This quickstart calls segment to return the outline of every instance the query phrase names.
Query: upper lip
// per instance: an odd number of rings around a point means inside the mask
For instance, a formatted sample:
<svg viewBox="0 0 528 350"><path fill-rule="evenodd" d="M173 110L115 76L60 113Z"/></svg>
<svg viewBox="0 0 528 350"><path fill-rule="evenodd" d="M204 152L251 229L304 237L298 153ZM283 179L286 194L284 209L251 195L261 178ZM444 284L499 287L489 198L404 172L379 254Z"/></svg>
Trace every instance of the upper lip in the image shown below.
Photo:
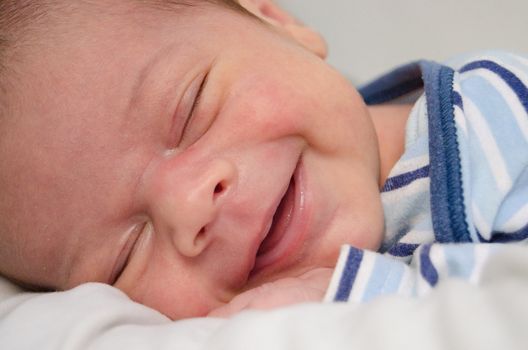
<svg viewBox="0 0 528 350"><path fill-rule="evenodd" d="M255 267L257 259L258 252L264 241L272 232L272 225L274 217L277 213L281 202L286 195L292 183L292 178L294 178L296 173L298 170L300 162L300 157L282 189L277 196L271 203L272 203L266 213L264 222L266 223L261 232L257 237L257 241L255 245L253 265L249 272L248 279L255 271ZM298 208L295 205L294 210L292 215L295 216L295 212Z"/></svg>
<svg viewBox="0 0 528 350"><path fill-rule="evenodd" d="M262 243L271 232L273 220L279 209L280 204L286 195L291 186L292 180L294 176L296 171L297 171L298 163L297 163L287 182L280 193L280 195L274 200L270 210L268 211L267 218L266 222L267 222L266 228L263 233L264 233L261 237L259 247Z"/></svg>
<svg viewBox="0 0 528 350"><path fill-rule="evenodd" d="M287 189L282 192L282 196L279 199L275 206L275 210L271 218L268 222L268 229L261 242L259 249L259 252L264 242L277 227L274 223L276 219L279 220L284 214L283 212L288 209L286 207L282 206L281 205L282 202L288 194L288 192L292 190L291 188L292 186L292 182L291 177L289 183L288 181L288 186L285 188Z"/></svg>
<svg viewBox="0 0 528 350"><path fill-rule="evenodd" d="M249 264L246 277L245 275L246 284L250 278L255 268L255 264L257 259L257 254L261 245L265 239L270 233L272 227L273 219L277 211L282 200L286 194L290 186L291 180L295 173L298 166L298 162L290 175L290 176L285 184L281 190L276 196L269 206L264 215L263 225L259 233L256 235L254 240L251 245L253 254L250 254L252 260L248 262Z"/></svg>

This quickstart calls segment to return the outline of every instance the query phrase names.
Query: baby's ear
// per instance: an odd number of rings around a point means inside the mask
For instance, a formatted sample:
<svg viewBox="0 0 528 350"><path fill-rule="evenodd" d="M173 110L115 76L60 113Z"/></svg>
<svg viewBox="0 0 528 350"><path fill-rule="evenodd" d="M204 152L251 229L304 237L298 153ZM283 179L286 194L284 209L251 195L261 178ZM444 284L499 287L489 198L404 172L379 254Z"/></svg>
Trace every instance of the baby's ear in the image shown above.
<svg viewBox="0 0 528 350"><path fill-rule="evenodd" d="M281 27L295 39L299 43L323 59L327 57L327 46L325 41L319 33L301 23L283 9L277 5L271 0L239 0L239 3L248 10L260 18L274 25Z"/></svg>

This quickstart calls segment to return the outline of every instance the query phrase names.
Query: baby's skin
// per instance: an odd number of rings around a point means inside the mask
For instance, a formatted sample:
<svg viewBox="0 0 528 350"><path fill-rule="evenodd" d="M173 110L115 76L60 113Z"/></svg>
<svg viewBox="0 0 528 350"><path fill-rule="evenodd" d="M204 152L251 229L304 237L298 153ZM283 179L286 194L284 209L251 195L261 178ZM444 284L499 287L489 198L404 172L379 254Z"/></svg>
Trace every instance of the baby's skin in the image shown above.
<svg viewBox="0 0 528 350"><path fill-rule="evenodd" d="M316 268L299 276L282 278L275 281L266 283L254 288L252 288L236 296L227 304L211 311L207 316L218 317L230 317L244 310L251 309L267 310L289 305L307 302L320 302L323 298L333 271L331 268Z"/></svg>
<svg viewBox="0 0 528 350"><path fill-rule="evenodd" d="M10 114L0 118L0 190L1 274L25 285L63 291L86 282L108 283L125 292L131 299L156 309L173 319L208 315L225 317L248 308L268 309L289 304L322 299L342 244L376 250L383 236L383 216L379 188L403 150L403 130L410 106L367 107L351 84L324 61L325 45L319 36L293 19L268 0L247 0L242 3L264 21L260 21L230 8L208 3L172 8L128 0L116 1L94 0L55 8L53 15L39 17L28 45L18 45L11 63L17 73L4 97L10 101Z"/></svg>

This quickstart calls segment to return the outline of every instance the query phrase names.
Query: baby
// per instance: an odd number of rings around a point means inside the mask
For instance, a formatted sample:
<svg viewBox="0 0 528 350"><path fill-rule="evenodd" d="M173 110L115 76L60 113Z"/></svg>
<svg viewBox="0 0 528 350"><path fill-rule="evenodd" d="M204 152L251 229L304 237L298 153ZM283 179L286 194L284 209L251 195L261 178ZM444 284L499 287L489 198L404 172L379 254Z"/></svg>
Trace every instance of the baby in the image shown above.
<svg viewBox="0 0 528 350"><path fill-rule="evenodd" d="M420 70L416 64L395 72L391 77L367 87L362 97L345 79L324 62L325 46L320 37L294 20L269 0L247 0L238 4L231 0L56 1L9 1L0 3L1 58L0 177L0 274L31 289L63 291L88 281L112 284L134 300L158 310L173 319L207 315L225 316L250 307L265 308L327 298L344 301L352 294L355 276L361 276L361 260L377 249L399 256L410 256L420 243L437 241L450 242L492 241L498 231L510 238L523 233L510 219L515 214L522 230L528 221L524 201L512 202L500 226L474 225L460 193L431 202L404 200L399 191L412 183L426 191L445 180L442 174L450 176L448 188L469 173L440 165L427 155L427 116L447 103L423 98L414 105L384 105L367 107L366 103L387 102L420 86ZM507 147L520 147L515 169L508 173L509 182L499 189L499 205L508 195L526 189L526 133ZM444 91L428 81L454 87L452 71L421 64L427 90ZM462 227L449 227L458 237L439 233L437 222L418 208L443 217L441 211L462 213ZM449 90L449 106L457 105L460 95ZM520 94L518 113L525 113L526 102ZM415 154L395 165L405 150ZM435 232L432 239L424 239L418 232ZM386 201L404 211L387 211ZM347 248L333 273L343 243ZM473 162L461 152L462 162ZM449 202L462 206L453 210Z"/></svg>
<svg viewBox="0 0 528 350"><path fill-rule="evenodd" d="M382 238L383 220L379 189L382 182L377 138L372 118L358 93L320 58L300 44L324 56L324 43L267 1L249 2L250 8L273 24L258 20L231 1L120 1L76 2L59 1L3 2L3 26L6 38L2 56L1 178L1 273L23 285L48 290L67 289L91 280L115 285L133 299L175 318L203 315L229 302L237 294L286 277L317 286L314 298L321 300L342 243L376 250ZM402 148L401 132L408 110L398 108L402 127L393 129L395 136L385 138L391 153L382 159L382 167L389 168ZM389 133L394 120L383 120L380 110L379 126Z"/></svg>

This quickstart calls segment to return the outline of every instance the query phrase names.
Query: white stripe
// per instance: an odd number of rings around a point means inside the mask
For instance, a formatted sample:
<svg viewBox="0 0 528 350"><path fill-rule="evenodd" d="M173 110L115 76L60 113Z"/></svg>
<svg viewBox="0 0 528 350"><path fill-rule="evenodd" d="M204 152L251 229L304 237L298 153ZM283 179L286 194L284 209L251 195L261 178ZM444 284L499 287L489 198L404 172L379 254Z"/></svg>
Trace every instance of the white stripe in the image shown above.
<svg viewBox="0 0 528 350"><path fill-rule="evenodd" d="M349 301L355 302L359 302L363 301L364 293L369 281L372 274L373 269L376 258L375 253L370 253L364 250L363 257L361 263L360 268L356 276L353 287L350 294Z"/></svg>
<svg viewBox="0 0 528 350"><path fill-rule="evenodd" d="M438 281L444 278L449 277L448 275L447 260L444 251L444 246L436 244L431 246L429 254L430 260L438 275Z"/></svg>
<svg viewBox="0 0 528 350"><path fill-rule="evenodd" d="M467 139L468 134L466 120L464 116L464 114L462 110L459 106L455 105L454 112L454 119L457 126L459 126L459 127L462 132L464 137Z"/></svg>
<svg viewBox="0 0 528 350"><path fill-rule="evenodd" d="M454 105L454 119L456 124L463 133L463 134L467 140L468 133L467 128L467 123L464 115L464 111L458 105ZM462 100L462 104L464 104L464 97L462 93L461 94L461 89L459 81L460 79L460 75L457 71L456 75L456 79L454 79L453 86L453 90L459 94Z"/></svg>
<svg viewBox="0 0 528 350"><path fill-rule="evenodd" d="M432 243L434 240L434 233L431 228L431 230L422 230L412 229L407 233L397 243L414 244L421 244ZM430 213L425 211L418 216L413 218L413 222L420 222L424 220L424 217L430 215Z"/></svg>
<svg viewBox="0 0 528 350"><path fill-rule="evenodd" d="M407 296L415 296L415 289L414 287L416 283L416 276L410 268L406 265L405 264L403 273L401 277L398 289L398 295Z"/></svg>
<svg viewBox="0 0 528 350"><path fill-rule="evenodd" d="M528 223L528 204L526 204L518 210L516 211L515 215L510 218L504 225L504 226L500 229L508 232L512 232L517 231L525 227Z"/></svg>
<svg viewBox="0 0 528 350"><path fill-rule="evenodd" d="M481 70L472 71L470 75L477 75L485 79L491 84L507 103L511 109L519 128L523 135L526 142L528 142L528 120L526 112L521 102L515 93L505 81L496 74L488 70L480 69Z"/></svg>
<svg viewBox="0 0 528 350"><path fill-rule="evenodd" d="M526 72L526 71L521 70L514 66L510 65L507 63L500 60L500 57L497 57L483 56L483 58L479 58L479 60L488 60L493 62L499 65L508 70L520 79L525 85L528 84L528 76ZM515 59L519 59L521 57L513 55L512 54L511 58ZM524 61L521 58L520 61Z"/></svg>
<svg viewBox="0 0 528 350"><path fill-rule="evenodd" d="M480 281L484 265L488 262L489 258L489 247L492 245L486 245L480 244L474 246L474 263L472 272L469 278L469 282L477 284Z"/></svg>
<svg viewBox="0 0 528 350"><path fill-rule="evenodd" d="M424 178L420 178L415 180L409 184L405 186L391 191L383 192L383 201L388 204L400 203L410 196L414 196L422 192L425 192L429 190L430 178L426 177Z"/></svg>
<svg viewBox="0 0 528 350"><path fill-rule="evenodd" d="M495 179L496 184L501 192L500 194L503 195L512 187L512 181L507 171L506 170L507 168L499 149L485 119L482 115L479 110L469 98L464 99L466 116L474 130L482 149L482 153L485 155L492 173Z"/></svg>
<svg viewBox="0 0 528 350"><path fill-rule="evenodd" d="M339 258L331 278L330 284L327 290L323 300L325 302L333 302L336 295L337 291L343 272L346 262L348 258L350 248L344 244L340 250Z"/></svg>
<svg viewBox="0 0 528 350"><path fill-rule="evenodd" d="M472 213L474 225L476 228L480 233L482 237L486 239L490 239L491 237L491 226L487 223L485 219L481 213L476 203L473 200L472 205Z"/></svg>
<svg viewBox="0 0 528 350"><path fill-rule="evenodd" d="M525 57L520 55L512 54L510 52L509 56L515 60L516 60L522 63L528 67L528 58Z"/></svg>

